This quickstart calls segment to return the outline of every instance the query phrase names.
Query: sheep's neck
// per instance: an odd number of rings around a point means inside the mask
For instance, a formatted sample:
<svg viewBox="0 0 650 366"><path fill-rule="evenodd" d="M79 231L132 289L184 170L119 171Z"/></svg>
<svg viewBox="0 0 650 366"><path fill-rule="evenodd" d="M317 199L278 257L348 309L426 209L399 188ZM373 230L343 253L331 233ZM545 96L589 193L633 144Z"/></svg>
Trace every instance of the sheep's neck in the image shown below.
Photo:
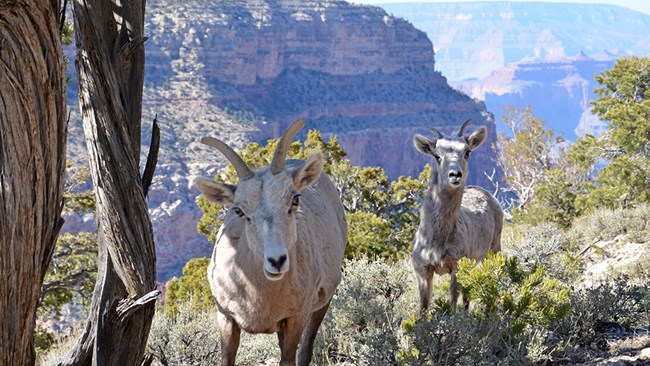
<svg viewBox="0 0 650 366"><path fill-rule="evenodd" d="M455 189L439 185L433 184L430 187L429 197L430 203L429 211L430 215L428 222L434 233L434 240L441 240L446 241L454 233L458 222L464 187L459 187Z"/></svg>

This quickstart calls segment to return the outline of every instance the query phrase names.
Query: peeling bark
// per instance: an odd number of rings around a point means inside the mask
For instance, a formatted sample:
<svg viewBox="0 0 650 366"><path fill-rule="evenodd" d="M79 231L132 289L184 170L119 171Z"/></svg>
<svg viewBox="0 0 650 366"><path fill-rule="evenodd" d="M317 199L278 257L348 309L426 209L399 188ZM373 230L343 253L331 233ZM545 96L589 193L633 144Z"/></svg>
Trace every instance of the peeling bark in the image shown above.
<svg viewBox="0 0 650 366"><path fill-rule="evenodd" d="M140 365L143 361L157 294L155 287L155 252L152 229L145 199L147 193L139 173L142 93L144 70L144 1L75 0L73 13L77 48L76 65L79 82L80 105L96 199L99 230L98 280L94 291L90 314L84 333L63 365Z"/></svg>
<svg viewBox="0 0 650 366"><path fill-rule="evenodd" d="M30 365L35 363L34 340L35 315L38 303L41 285L63 221L60 215L63 205L63 180L65 169L65 153L67 130L64 66L58 21L59 13L59 1L39 1L33 0L11 1L0 0L0 279L0 365Z"/></svg>

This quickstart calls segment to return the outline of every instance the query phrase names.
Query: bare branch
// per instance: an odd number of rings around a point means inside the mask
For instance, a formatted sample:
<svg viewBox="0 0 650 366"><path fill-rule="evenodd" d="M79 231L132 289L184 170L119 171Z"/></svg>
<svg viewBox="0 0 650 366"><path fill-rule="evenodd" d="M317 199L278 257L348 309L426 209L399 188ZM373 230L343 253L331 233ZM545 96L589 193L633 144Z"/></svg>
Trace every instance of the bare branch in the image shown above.
<svg viewBox="0 0 650 366"><path fill-rule="evenodd" d="M160 294L160 291L156 289L148 293L136 300L134 296L130 298L121 300L117 307L117 321L121 322L128 318L131 314L140 308L151 302L156 300Z"/></svg>
<svg viewBox="0 0 650 366"><path fill-rule="evenodd" d="M160 130L157 123L157 113L153 122L152 132L152 136L149 151L145 168L143 175L141 179L143 188L144 195L147 196L153 177L155 170L157 162L158 155L160 142Z"/></svg>

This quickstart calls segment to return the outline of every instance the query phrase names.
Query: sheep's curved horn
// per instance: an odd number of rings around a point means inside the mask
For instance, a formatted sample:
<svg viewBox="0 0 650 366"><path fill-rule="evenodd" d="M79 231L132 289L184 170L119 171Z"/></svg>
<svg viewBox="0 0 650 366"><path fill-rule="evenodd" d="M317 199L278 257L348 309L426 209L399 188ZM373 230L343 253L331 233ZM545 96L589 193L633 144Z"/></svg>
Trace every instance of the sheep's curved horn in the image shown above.
<svg viewBox="0 0 650 366"><path fill-rule="evenodd" d="M442 139L444 138L441 132L434 128L429 128L434 135L437 139Z"/></svg>
<svg viewBox="0 0 650 366"><path fill-rule="evenodd" d="M271 167L270 169L272 174L277 174L283 170L286 157L288 151L293 139L299 130L303 128L305 124L304 119L300 119L292 123L285 131L279 142L272 160Z"/></svg>
<svg viewBox="0 0 650 366"><path fill-rule="evenodd" d="M229 146L223 142L215 138L211 137L203 137L200 142L202 143L215 148L219 150L227 159L234 167L237 173L238 177L242 180L247 180L253 177L254 175L253 171L248 167L240 156Z"/></svg>
<svg viewBox="0 0 650 366"><path fill-rule="evenodd" d="M458 133L458 137L462 137L467 126L471 123L471 119L468 119L461 127Z"/></svg>

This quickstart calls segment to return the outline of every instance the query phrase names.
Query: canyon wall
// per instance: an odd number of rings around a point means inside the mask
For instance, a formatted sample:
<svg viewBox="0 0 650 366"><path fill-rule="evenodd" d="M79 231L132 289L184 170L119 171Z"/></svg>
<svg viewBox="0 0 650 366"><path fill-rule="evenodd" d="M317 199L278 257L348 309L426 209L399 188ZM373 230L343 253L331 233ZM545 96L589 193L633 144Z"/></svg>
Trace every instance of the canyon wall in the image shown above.
<svg viewBox="0 0 650 366"><path fill-rule="evenodd" d="M148 1L145 32L149 38L146 44L145 88L143 102L143 136L148 136L151 122L156 115L161 128L161 147L158 166L149 197L157 250L158 279L163 282L178 274L188 259L210 255L211 244L195 230L201 212L195 203L198 192L192 181L199 175L211 177L226 163L219 153L198 143L202 136L211 135L224 140L236 148L243 148L248 141L261 142L276 137L295 119L306 118L308 129L316 128L326 136L336 134L353 164L365 166L382 166L393 180L401 175L418 175L428 160L411 146L415 132L430 134L426 127L435 127L448 132L456 130L468 117L474 120L473 128L484 124L490 131L490 139L472 158L470 183L486 184L483 171L491 172L494 167L490 145L494 140L494 122L483 104L450 87L445 77L435 70L433 47L424 32L376 7L349 4L343 1L254 0L242 1L200 0L178 1ZM83 140L77 112L73 112L71 124L71 158L83 160ZM73 82L69 95L72 108L78 111ZM148 141L144 138L143 155L147 152Z"/></svg>

